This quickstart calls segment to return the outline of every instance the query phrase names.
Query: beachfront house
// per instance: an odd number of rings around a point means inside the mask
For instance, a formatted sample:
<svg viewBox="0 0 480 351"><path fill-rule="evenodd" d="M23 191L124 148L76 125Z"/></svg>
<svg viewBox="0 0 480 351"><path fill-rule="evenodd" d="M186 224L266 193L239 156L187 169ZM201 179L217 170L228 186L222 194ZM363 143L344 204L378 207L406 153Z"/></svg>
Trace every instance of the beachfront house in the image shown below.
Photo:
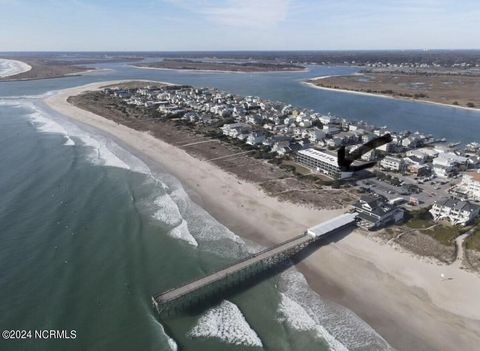
<svg viewBox="0 0 480 351"><path fill-rule="evenodd" d="M476 201L480 201L480 170L468 172L463 175L461 183L460 182L459 187L468 199Z"/></svg>
<svg viewBox="0 0 480 351"><path fill-rule="evenodd" d="M378 229L393 224L401 222L404 218L405 213L403 209L391 203L384 197L378 194L372 195L362 195L361 198L352 205L352 209L358 214L357 218L359 219L359 226L371 230Z"/></svg>
<svg viewBox="0 0 480 351"><path fill-rule="evenodd" d="M462 225L464 226L473 222L475 218L479 215L480 210L480 206L474 204L468 201L463 201L458 199L452 198L447 198L442 200L435 202L432 207L429 211L435 221L439 221L444 220L448 221L454 225Z"/></svg>

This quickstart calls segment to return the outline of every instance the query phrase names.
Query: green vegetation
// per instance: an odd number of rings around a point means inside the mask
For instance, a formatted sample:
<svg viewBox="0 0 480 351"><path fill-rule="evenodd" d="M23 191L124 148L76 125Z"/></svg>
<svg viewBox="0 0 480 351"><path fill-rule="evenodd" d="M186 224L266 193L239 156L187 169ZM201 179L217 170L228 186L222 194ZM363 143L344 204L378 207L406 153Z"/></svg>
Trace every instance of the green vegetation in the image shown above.
<svg viewBox="0 0 480 351"><path fill-rule="evenodd" d="M474 230L471 236L466 239L465 244L467 249L479 251L480 253L480 220L477 220L477 222Z"/></svg>
<svg viewBox="0 0 480 351"><path fill-rule="evenodd" d="M282 166L287 166L291 167L288 169L290 170L296 175L304 176L309 175L312 173L309 169L293 161L288 160L284 160L282 163Z"/></svg>
<svg viewBox="0 0 480 351"><path fill-rule="evenodd" d="M468 107L473 108L475 107L475 104L471 102L469 102L465 105Z"/></svg>
<svg viewBox="0 0 480 351"><path fill-rule="evenodd" d="M435 224L434 220L433 219L428 211L428 208L424 208L422 209L409 211L407 214L407 226L414 229L422 229L427 228Z"/></svg>
<svg viewBox="0 0 480 351"><path fill-rule="evenodd" d="M266 149L263 148L256 150L253 155L254 158L261 159L265 159L270 160L274 158L274 154L269 151L269 149Z"/></svg>
<svg viewBox="0 0 480 351"><path fill-rule="evenodd" d="M425 230L421 230L421 232L428 235L432 237L444 245L448 246L453 244L455 238L464 233L464 229L460 227L441 223L443 224L438 224L434 227L430 229Z"/></svg>
<svg viewBox="0 0 480 351"><path fill-rule="evenodd" d="M422 233L428 235L444 245L449 246L453 244L455 238L466 232L470 228L455 226L445 222L435 222L428 211L428 207L423 209L408 211L407 216L407 221L406 225L410 228L417 229ZM480 228L479 230L479 245L480 243Z"/></svg>

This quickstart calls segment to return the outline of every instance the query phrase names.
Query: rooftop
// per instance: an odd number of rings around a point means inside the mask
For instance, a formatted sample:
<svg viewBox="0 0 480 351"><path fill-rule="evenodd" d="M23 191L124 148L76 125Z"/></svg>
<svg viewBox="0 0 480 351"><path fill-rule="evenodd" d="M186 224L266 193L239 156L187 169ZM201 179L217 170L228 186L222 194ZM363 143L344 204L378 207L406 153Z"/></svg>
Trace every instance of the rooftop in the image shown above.
<svg viewBox="0 0 480 351"><path fill-rule="evenodd" d="M320 151L316 149L311 148L307 149L298 151L298 153L307 156L311 157L319 161L327 163L334 166L338 166L337 156L321 151Z"/></svg>
<svg viewBox="0 0 480 351"><path fill-rule="evenodd" d="M451 209L459 211L465 211L472 212L477 210L479 206L472 203L468 201L463 201L453 198L447 198L442 200L435 202L435 205L443 207L451 208Z"/></svg>
<svg viewBox="0 0 480 351"><path fill-rule="evenodd" d="M308 234L313 236L318 237L329 232L354 222L357 216L356 212L355 214L350 213L346 213L322 223L308 229Z"/></svg>

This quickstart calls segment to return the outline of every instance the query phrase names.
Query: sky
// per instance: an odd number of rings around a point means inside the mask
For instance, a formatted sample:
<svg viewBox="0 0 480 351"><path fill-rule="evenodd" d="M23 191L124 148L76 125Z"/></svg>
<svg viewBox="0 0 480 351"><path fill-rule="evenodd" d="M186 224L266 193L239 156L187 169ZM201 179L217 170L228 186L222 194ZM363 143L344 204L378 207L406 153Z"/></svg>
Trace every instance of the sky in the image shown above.
<svg viewBox="0 0 480 351"><path fill-rule="evenodd" d="M232 50L350 50L373 49L480 49L480 0L241 0L0 0L0 51L187 51Z"/></svg>

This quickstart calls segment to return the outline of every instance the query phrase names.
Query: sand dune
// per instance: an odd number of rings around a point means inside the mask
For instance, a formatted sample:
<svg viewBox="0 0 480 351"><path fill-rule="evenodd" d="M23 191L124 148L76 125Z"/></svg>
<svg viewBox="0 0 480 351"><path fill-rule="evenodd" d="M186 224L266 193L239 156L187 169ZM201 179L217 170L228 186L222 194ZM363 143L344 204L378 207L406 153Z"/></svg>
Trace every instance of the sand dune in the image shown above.
<svg viewBox="0 0 480 351"><path fill-rule="evenodd" d="M455 266L446 266L419 258L399 250L392 246L379 243L355 231L334 243L322 247L302 262L298 267L305 275L309 283L319 294L351 309L378 331L395 348L403 350L476 350L480 341L480 277ZM70 96L108 84L113 82L104 82L63 90L45 99L47 105L71 119L90 125L117 139L150 162L158 162L183 182L192 198L235 233L263 244L273 244L297 235L310 226L326 220L342 211L321 211L279 201L266 195L255 185L241 180L210 163L196 159L184 151L162 141L145 132L137 131L71 105L65 100ZM442 279L442 273L449 279Z"/></svg>

